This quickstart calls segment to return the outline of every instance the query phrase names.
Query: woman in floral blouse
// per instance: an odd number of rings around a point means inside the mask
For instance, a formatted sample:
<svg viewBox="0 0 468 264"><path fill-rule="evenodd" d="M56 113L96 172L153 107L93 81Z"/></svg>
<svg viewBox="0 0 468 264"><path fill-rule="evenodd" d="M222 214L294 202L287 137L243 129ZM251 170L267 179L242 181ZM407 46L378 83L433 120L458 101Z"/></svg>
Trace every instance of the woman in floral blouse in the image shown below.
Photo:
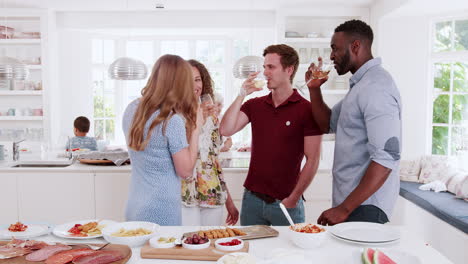
<svg viewBox="0 0 468 264"><path fill-rule="evenodd" d="M218 157L222 144L222 140L219 130L219 111L214 104L204 103L200 106L202 106L205 121L200 131L199 142L199 152L194 172L193 177L182 180L182 223L183 225L212 226L218 226L223 224L222 213L225 204L228 214L226 221L227 225L233 225L238 221L239 213L233 202L226 185ZM197 97L206 94L210 95L214 100L213 87L213 82L206 67L196 60L189 60L193 72L194 82L194 91Z"/></svg>

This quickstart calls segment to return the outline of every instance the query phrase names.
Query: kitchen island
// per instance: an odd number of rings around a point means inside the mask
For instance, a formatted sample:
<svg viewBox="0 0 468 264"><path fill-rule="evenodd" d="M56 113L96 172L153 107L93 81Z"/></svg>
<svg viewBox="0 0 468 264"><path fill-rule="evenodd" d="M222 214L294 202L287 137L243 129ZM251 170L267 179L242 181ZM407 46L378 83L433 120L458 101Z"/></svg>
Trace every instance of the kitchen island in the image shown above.
<svg viewBox="0 0 468 264"><path fill-rule="evenodd" d="M358 264L362 263L360 256L361 249L370 245L363 245L344 242L335 238L329 234L327 238L320 247L311 249L302 249L296 246L289 240L288 227L278 227L273 227L280 232L278 237L249 240L250 244L249 253L255 257L258 262L266 260L271 260L271 262L264 262L269 264L290 263L298 264L313 263L342 264L343 263ZM378 245L383 252L387 251L396 254L410 258L416 258L420 261L411 264L447 264L452 263L436 250L426 243L419 237L414 234L408 227L402 226L397 226L401 233L401 239L396 242L384 245ZM153 259L143 259L139 256L141 247L132 248L132 256L128 262L130 264L187 263L193 264L214 263L214 261L191 261L175 260ZM174 227L161 227L160 232L162 236L179 236L186 232L197 231L201 227L190 227L184 226ZM76 240L58 238L53 235L48 235L35 239L46 241L76 243ZM104 239L100 238L78 242L89 243L105 243Z"/></svg>

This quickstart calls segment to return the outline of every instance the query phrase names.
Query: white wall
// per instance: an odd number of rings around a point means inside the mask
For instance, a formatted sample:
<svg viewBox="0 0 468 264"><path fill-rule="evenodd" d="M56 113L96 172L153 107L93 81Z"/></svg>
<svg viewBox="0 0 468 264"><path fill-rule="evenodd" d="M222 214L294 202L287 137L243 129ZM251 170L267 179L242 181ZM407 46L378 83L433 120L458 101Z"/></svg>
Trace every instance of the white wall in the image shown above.
<svg viewBox="0 0 468 264"><path fill-rule="evenodd" d="M428 128L427 97L429 90L428 76L429 54L429 34L430 22L426 17L411 16L413 17L390 17L380 20L378 24L379 38L378 52L377 56L382 57L383 65L392 75L400 91L403 105L403 136L402 159L408 159L414 158L427 153L426 144L427 137L431 137L431 132Z"/></svg>
<svg viewBox="0 0 468 264"><path fill-rule="evenodd" d="M58 73L56 77L58 80L58 87L61 94L55 95L60 97L60 119L54 122L53 127L59 131L61 135L68 135L73 136L73 122L76 117L81 115L89 117L93 117L93 108L91 72L91 58L83 54L91 54L91 44L89 38L89 34L85 32L65 30L60 30L58 34ZM51 142L54 143L54 138Z"/></svg>

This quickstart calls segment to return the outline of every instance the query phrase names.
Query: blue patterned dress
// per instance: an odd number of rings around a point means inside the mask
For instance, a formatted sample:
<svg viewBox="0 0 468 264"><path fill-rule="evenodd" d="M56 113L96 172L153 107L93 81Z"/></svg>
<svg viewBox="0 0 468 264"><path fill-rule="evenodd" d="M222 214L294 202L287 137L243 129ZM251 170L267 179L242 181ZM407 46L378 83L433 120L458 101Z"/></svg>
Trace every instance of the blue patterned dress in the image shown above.
<svg viewBox="0 0 468 264"><path fill-rule="evenodd" d="M185 122L182 116L175 114L167 123L165 135L162 134L162 124L155 127L148 144L143 151L136 151L129 149L129 154L132 166L132 171L129 195L126 211L126 219L129 221L147 221L156 223L160 225L181 225L181 179L177 176L172 158L172 155L188 146L186 137ZM128 144L128 137L133 118L140 100L138 99L129 104L126 109L123 118L123 130ZM145 124L145 135L151 123L159 113L158 109Z"/></svg>

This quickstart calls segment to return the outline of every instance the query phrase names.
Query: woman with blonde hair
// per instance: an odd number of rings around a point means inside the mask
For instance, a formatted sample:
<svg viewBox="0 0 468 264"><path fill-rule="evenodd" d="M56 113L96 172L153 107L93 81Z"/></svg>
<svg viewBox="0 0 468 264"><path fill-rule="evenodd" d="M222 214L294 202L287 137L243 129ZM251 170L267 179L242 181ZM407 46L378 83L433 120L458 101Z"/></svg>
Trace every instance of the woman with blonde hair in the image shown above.
<svg viewBox="0 0 468 264"><path fill-rule="evenodd" d="M175 55L164 55L157 60L146 86L142 91L142 96L129 104L126 109L123 118L123 129L127 142L132 168L130 188L126 211L126 219L130 221L148 221L163 225L181 225L181 178L191 177L197 156L198 148L198 135L202 117L197 111L197 100L193 92L193 79L190 65L180 57Z"/></svg>
<svg viewBox="0 0 468 264"><path fill-rule="evenodd" d="M225 222L229 225L234 225L238 221L239 213L231 197L224 179L223 172L218 157L222 144L222 140L219 130L219 115L221 110L214 100L212 104L202 103L201 107L203 111L203 124L200 129L199 146L199 151L194 173L193 177L182 180L182 219L183 225L208 226L218 226L223 224L223 206L225 206L227 211L227 217ZM209 95L213 100L220 98L215 98L213 90L213 82L209 73L205 66L201 63L195 60L189 60L193 72L194 92L197 97L204 95Z"/></svg>

